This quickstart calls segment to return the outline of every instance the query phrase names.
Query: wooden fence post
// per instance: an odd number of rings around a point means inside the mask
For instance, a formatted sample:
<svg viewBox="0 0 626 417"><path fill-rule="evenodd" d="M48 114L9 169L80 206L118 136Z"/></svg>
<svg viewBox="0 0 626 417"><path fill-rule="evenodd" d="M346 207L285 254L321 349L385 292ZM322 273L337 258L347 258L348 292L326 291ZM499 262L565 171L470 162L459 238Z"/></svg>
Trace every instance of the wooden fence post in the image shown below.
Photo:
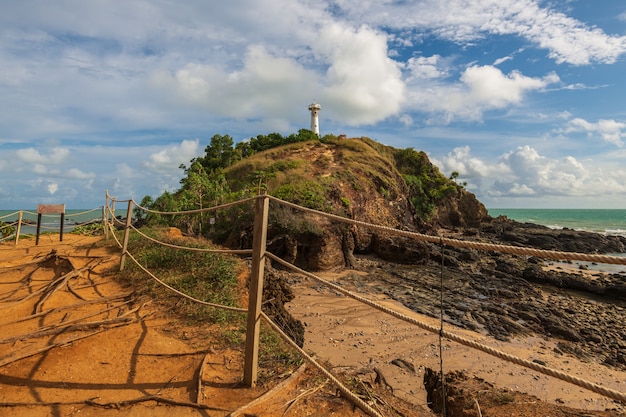
<svg viewBox="0 0 626 417"><path fill-rule="evenodd" d="M20 210L18 215L18 219L16 231L15 246L19 245L18 244L21 232L21 226L23 218L23 212L24 211Z"/></svg>
<svg viewBox="0 0 626 417"><path fill-rule="evenodd" d="M249 294L245 353L244 376L244 384L249 387L254 387L257 381L258 367L259 342L264 271L269 205L269 199L267 195L262 195L257 198L255 202L255 215L253 237L252 259Z"/></svg>
<svg viewBox="0 0 626 417"><path fill-rule="evenodd" d="M104 223L103 223L105 230L105 239L109 240L109 215L110 209L109 205L111 200L109 196L108 190L106 190L105 195L105 204L103 214L104 215L103 219Z"/></svg>
<svg viewBox="0 0 626 417"><path fill-rule="evenodd" d="M124 264L127 251L128 240L130 232L130 228L132 219L132 209L133 201L132 199L128 201L128 207L127 211L125 227L124 231L123 244L122 251L120 259L119 271L122 271L124 267Z"/></svg>
<svg viewBox="0 0 626 417"><path fill-rule="evenodd" d="M101 224L102 226L105 239L108 239L108 226L106 216L106 206L102 206L101 213Z"/></svg>

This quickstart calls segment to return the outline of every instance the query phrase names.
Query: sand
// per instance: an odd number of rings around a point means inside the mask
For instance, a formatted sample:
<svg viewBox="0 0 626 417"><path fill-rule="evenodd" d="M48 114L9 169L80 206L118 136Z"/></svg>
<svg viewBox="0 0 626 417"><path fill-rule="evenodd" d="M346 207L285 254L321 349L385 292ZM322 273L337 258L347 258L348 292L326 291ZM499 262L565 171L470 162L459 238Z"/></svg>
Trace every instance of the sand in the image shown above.
<svg viewBox="0 0 626 417"><path fill-rule="evenodd" d="M304 278L300 283L293 286L298 297L287 306L290 312L305 323L305 348L311 350L337 367L359 368L375 365L380 368L396 394L422 406L426 406L426 393L423 386L423 375L425 367L440 370L439 336L384 314L344 296L324 289ZM499 387L531 394L548 402L585 410L626 409L612 400L574 385L499 359L487 354L443 338L443 372L462 371L480 378ZM470 331L443 324L446 330L523 359L541 361L549 367L620 392L626 392L626 372L608 368L597 363L584 363L569 355L560 355L554 352L556 341L533 337L516 338L509 342L504 342ZM398 303L383 296L368 295L368 297L427 324L440 326L439 320L412 312ZM417 373L413 373L391 363L394 359L402 359L413 364ZM336 282L341 282L341 274L322 274L324 278Z"/></svg>

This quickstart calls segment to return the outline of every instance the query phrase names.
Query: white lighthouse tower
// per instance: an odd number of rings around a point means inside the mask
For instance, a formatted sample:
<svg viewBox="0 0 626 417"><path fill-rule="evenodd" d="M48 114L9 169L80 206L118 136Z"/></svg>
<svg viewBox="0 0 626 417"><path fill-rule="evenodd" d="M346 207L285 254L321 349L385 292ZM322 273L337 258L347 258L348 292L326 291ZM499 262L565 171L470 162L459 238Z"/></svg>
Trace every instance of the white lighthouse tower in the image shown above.
<svg viewBox="0 0 626 417"><path fill-rule="evenodd" d="M321 106L314 101L312 104L310 104L308 108L311 112L311 126L310 130L319 136L319 123L318 114L321 109Z"/></svg>

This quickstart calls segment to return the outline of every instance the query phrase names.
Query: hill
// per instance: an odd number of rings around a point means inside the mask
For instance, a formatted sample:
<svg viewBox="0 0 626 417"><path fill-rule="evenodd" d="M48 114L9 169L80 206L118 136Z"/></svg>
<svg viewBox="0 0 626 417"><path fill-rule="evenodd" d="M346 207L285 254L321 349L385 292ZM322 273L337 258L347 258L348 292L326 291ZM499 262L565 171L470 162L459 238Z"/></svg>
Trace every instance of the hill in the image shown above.
<svg viewBox="0 0 626 417"><path fill-rule="evenodd" d="M314 140L283 145L257 153L225 168L224 176L232 191L241 192L256 184L256 192L264 191L273 196L306 207L369 223L405 230L428 232L441 227L477 228L488 216L486 208L467 190L442 174L429 160L425 153L410 148L402 150L383 145L368 138L329 137L322 141ZM354 266L353 253L363 254L372 253L389 259L403 257L403 253L391 254L388 238L380 233L333 224L314 216L300 213L296 216L289 209L273 210L268 233L274 250L299 266L315 270ZM230 246L242 241L241 230L251 230L250 225L241 224L241 218L229 217L229 224L217 232L218 237ZM402 252L401 247L395 249Z"/></svg>

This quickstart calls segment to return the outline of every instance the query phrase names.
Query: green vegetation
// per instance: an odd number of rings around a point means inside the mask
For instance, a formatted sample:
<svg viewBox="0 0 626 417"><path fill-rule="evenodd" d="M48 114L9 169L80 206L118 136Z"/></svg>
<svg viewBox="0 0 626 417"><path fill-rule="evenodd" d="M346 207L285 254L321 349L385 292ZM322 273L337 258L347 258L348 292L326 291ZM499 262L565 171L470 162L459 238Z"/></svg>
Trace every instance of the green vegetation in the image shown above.
<svg viewBox="0 0 626 417"><path fill-rule="evenodd" d="M326 187L318 181L312 180L297 179L297 180L281 185L274 190L271 194L276 197L305 207L321 211L328 211L329 207L328 199L326 197Z"/></svg>
<svg viewBox="0 0 626 417"><path fill-rule="evenodd" d="M128 250L138 262L161 280L172 287L194 298L211 303L238 307L245 291L239 278L246 265L236 256L220 253L210 253L171 248L150 241L135 233L131 233L128 244ZM153 280L131 260L127 260L124 276L142 295L146 295L189 324L198 326L211 333L212 343L227 348L243 351L245 346L246 324L245 314L207 306L185 299ZM272 378L302 363L300 355L266 324L262 322L259 352L259 376L261 380ZM196 239L173 237L160 228L143 228L142 232L160 241L175 245L198 248L211 248L209 244Z"/></svg>
<svg viewBox="0 0 626 417"><path fill-rule="evenodd" d="M355 206L356 197L343 187L347 184L355 193L372 192L385 199L393 200L407 193L417 215L425 221L430 220L437 206L449 198L456 196L466 183L457 184L458 172L447 178L430 162L426 154L411 148L399 149L384 145L368 138L339 138L329 134L321 138L305 129L285 137L277 133L260 135L235 145L229 135L214 135L202 156L192 159L189 166L180 165L184 172L180 189L172 193L166 192L154 200L147 195L140 204L155 211L170 212L191 211L222 204L265 193L309 208L346 216ZM232 242L241 238L252 225L252 212L237 206L217 212L167 216L135 210L135 217L144 224L176 226L188 235L207 236L219 242ZM304 227L295 222L282 222L283 227L292 226L302 230L314 230L313 226Z"/></svg>
<svg viewBox="0 0 626 417"><path fill-rule="evenodd" d="M418 152L411 148L395 151L394 156L397 169L401 172L408 187L411 200L418 214L423 218L428 220L432 215L437 205L447 198L458 193L460 187L455 182L441 174L437 167L431 164L426 154L422 151Z"/></svg>
<svg viewBox="0 0 626 417"><path fill-rule="evenodd" d="M131 233L128 244L128 251L136 258L139 263L168 285L190 296L206 302L236 307L239 295L237 277L243 267L239 259L231 255L176 249L154 243L135 233ZM146 276L145 272L133 262L129 262L126 271L126 275L131 283L135 284L153 298L161 299L170 296L177 300L176 312L187 318L197 321L222 321L231 320L235 314L224 310L206 306L181 298ZM143 228L142 232L158 240L175 245L208 249L209 245L192 239L174 238L157 228Z"/></svg>
<svg viewBox="0 0 626 417"><path fill-rule="evenodd" d="M3 237L7 237L13 235L15 232L15 228L12 224L6 223L0 220L0 238Z"/></svg>
<svg viewBox="0 0 626 417"><path fill-rule="evenodd" d="M101 222L92 222L94 223L89 223L82 225L77 226L69 232L73 234L86 235L99 235L103 233L103 226Z"/></svg>

